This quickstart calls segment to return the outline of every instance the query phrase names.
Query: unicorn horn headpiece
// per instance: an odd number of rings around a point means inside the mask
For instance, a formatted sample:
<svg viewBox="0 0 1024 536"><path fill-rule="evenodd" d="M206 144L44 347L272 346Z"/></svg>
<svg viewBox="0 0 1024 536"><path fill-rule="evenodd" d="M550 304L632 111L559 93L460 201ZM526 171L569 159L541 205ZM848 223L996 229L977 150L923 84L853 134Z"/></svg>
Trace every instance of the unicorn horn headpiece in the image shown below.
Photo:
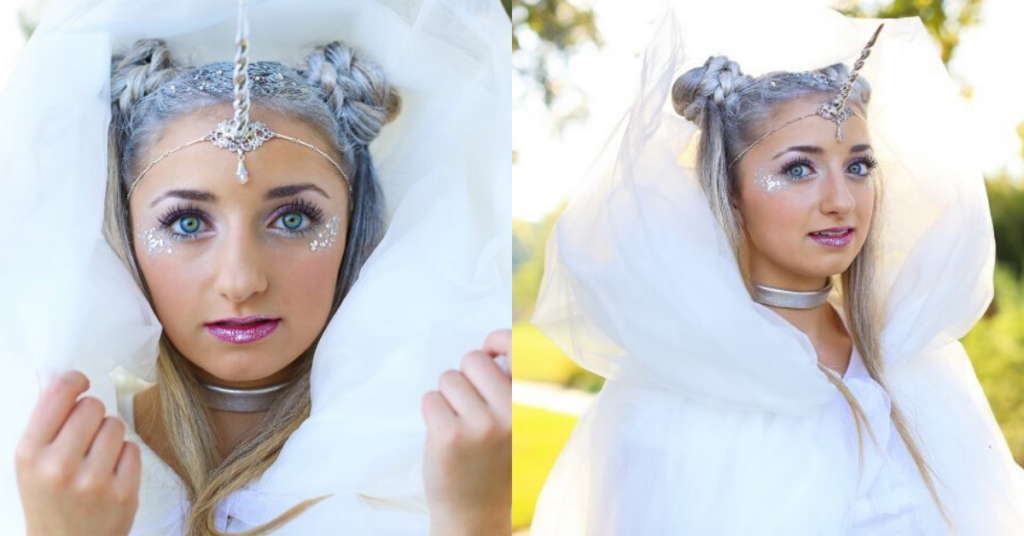
<svg viewBox="0 0 1024 536"><path fill-rule="evenodd" d="M271 139L283 139L303 146L316 152L328 160L342 176L351 194L351 182L339 163L323 150L308 142L272 131L268 126L258 121L250 121L251 91L249 68L249 56L250 42L246 0L239 0L236 51L232 81L234 98L233 103L234 114L232 119L222 121L204 137L185 143L162 154L148 165L133 182L128 192L129 200L137 185L156 164L174 153L201 142L210 142L216 146L236 153L238 157L236 175L241 185L248 183L249 174L245 164L246 154L258 148ZM271 84L281 79L281 75L276 73L270 77L264 76Z"/></svg>

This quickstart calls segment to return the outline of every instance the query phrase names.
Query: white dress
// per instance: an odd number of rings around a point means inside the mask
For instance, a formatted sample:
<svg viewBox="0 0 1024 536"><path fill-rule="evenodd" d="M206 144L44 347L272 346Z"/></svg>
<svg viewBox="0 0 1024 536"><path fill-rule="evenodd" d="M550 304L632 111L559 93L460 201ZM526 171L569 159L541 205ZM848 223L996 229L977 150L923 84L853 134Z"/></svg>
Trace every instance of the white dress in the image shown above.
<svg viewBox="0 0 1024 536"><path fill-rule="evenodd" d="M910 454L890 418L890 397L869 374L858 351L854 346L847 371L842 376L842 380L859 402L875 434L881 449L875 447L866 435L864 454L865 478L851 507L851 523L849 534L859 536L923 536L944 533L943 521ZM836 417L846 423L849 438L856 442L855 424L847 403L844 399L833 404ZM855 458L844 463L857 463Z"/></svg>
<svg viewBox="0 0 1024 536"><path fill-rule="evenodd" d="M140 390L139 382L117 382L118 392L118 413L127 426L126 439L140 446L142 461L142 482L140 488L139 506L131 532L131 536L182 534L182 521L187 512L188 504L180 477L137 434L134 419L134 398ZM352 496L333 496L317 504L281 528L274 534L333 534L334 527L343 526L354 534L386 532L395 535L424 533L429 523L427 512L416 504L368 500L364 497ZM244 488L230 495L217 509L216 517L218 529L227 532L238 532L253 528L273 518L272 512L277 512L295 500L289 497L278 497ZM335 524L339 517L343 518L342 525Z"/></svg>
<svg viewBox="0 0 1024 536"><path fill-rule="evenodd" d="M778 476L771 464L751 464L752 470L723 473L713 489L694 485L704 455L708 464L729 469L743 467L742 460L727 460L744 436L740 429L731 441L700 437L700 430L726 422L759 422L762 429L778 429L783 437L789 428L809 432L807 440L814 441L817 433L830 434L846 445L843 458L825 459L823 465L808 461L806 471L829 471L829 466L857 469L857 434L851 410L845 398L839 396L813 415L795 419L770 412L734 412L726 417L716 409L669 391L610 379L582 419L555 470L551 489L545 488L538 507L540 513L534 524L537 535L557 534L556 526L590 535L731 534L819 534L817 530L765 520L747 523L729 519L710 519L681 514L675 519L663 519L665 501L682 500L693 502L721 500L738 506L737 518L743 518L743 505L744 490L760 489ZM854 347L847 370L840 377L859 402L881 448L876 447L864 431L863 476L856 494L836 524L846 526L838 534L853 536L929 536L948 533L923 480L890 418L890 397L868 373L859 353ZM601 505L591 505L596 514L583 527L557 519L567 493L586 501L586 487L605 489ZM577 460L579 453L596 450L609 457L601 468ZM589 483L571 489L558 487L560 482L580 479ZM811 487L815 479L803 479L793 475L794 486ZM769 493L759 496L764 500L779 500ZM694 448L707 438L706 449Z"/></svg>

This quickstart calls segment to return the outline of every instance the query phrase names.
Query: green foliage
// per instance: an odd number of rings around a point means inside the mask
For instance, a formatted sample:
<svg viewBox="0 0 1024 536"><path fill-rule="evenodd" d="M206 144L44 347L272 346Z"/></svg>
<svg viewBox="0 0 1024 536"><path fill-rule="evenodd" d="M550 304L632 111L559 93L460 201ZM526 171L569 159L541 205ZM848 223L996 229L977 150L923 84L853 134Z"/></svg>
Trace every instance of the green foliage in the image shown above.
<svg viewBox="0 0 1024 536"><path fill-rule="evenodd" d="M1017 275L1024 273L1024 190L1014 185L1006 175L986 181L986 185L991 209L996 242L996 252L998 262Z"/></svg>
<svg viewBox="0 0 1024 536"><path fill-rule="evenodd" d="M581 47L588 44L599 46L601 41L596 25L593 11L589 8L580 7L576 2L565 0L510 0L509 10L513 28L512 40L514 56L514 66L525 79L532 80L543 93L544 103L550 107L560 95L572 89L565 79L552 73L564 69L569 57ZM560 69L553 69L554 63L560 63Z"/></svg>
<svg viewBox="0 0 1024 536"><path fill-rule="evenodd" d="M984 0L895 0L890 3L869 7L859 0L837 0L837 8L847 15L874 18L891 18L914 17L920 18L929 32L937 41L941 48L942 61L947 65L960 41L960 34L963 29L977 24L980 20L979 15Z"/></svg>
<svg viewBox="0 0 1024 536"><path fill-rule="evenodd" d="M994 313L980 321L962 341L971 359L983 389L1018 464L1024 464L1024 380L1024 277L1015 275L1005 268L997 267L995 278L996 293L993 307Z"/></svg>

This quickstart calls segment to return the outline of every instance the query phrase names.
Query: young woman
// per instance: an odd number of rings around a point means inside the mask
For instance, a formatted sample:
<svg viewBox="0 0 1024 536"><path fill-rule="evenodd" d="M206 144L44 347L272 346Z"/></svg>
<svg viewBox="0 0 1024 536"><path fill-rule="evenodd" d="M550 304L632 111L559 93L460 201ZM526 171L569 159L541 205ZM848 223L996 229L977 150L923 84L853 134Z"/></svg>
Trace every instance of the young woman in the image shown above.
<svg viewBox="0 0 1024 536"><path fill-rule="evenodd" d="M1024 476L1009 453L958 339L980 316L991 297L992 232L981 178L962 151L961 126L947 78L918 20L877 21L849 20L831 12L753 11L746 26L721 11L713 18L680 5L678 18L670 15L647 53L638 100L629 115L609 172L574 199L552 233L536 321L581 364L609 378L605 387L578 426L541 494L532 535L662 534L760 534L855 535L1014 534L1024 530ZM713 52L695 65L689 51ZM740 65L753 65L758 75L747 75Z"/></svg>
<svg viewBox="0 0 1024 536"><path fill-rule="evenodd" d="M499 534L509 532L511 384L499 363L509 352L509 332L491 330L507 316L507 275L497 269L504 223L468 214L499 201L506 150L499 135L475 139L474 152L437 146L507 124L507 110L448 127L438 111L456 120L479 112L495 94L495 63L506 43L479 41L460 53L432 34L440 25L468 30L508 25L497 5L475 11L424 8L410 17L386 5L304 4L253 7L252 43L244 3L240 11L235 62L185 64L181 59L211 36L231 37L214 23L235 11L196 2L181 5L188 17L153 4L142 20L103 4L79 14L69 3L50 16L28 47L43 51L84 41L80 54L93 62L111 40L127 40L141 23L156 25L145 32L155 36L184 34L176 49L160 39L137 40L109 57L109 174L91 162L80 162L75 182L106 180L105 247L116 252L134 280L95 283L111 293L88 305L100 326L119 354L100 357L94 340L63 335L81 356L63 362L69 369L43 389L15 449L18 493L27 534L218 534L223 532L313 534L342 530L362 534ZM295 54L309 38L341 34L337 21L357 21L347 32L356 42L385 36L402 45L370 47L391 63L395 76L358 47L334 40L312 49L297 69L276 61L249 62L250 48ZM89 114L99 104L95 98L77 102L86 113L68 116L85 140L98 131ZM118 403L100 401L116 364L152 384L118 378ZM433 83L466 99L458 104L438 102L422 68L451 79ZM442 223L479 225L480 236L437 235ZM382 157L370 148L387 124L396 131ZM39 302L75 307L75 296L43 296ZM123 306L133 292L139 296L134 322ZM465 193L466 168L472 168L476 192ZM10 273L26 284L47 274L40 274ZM28 353L34 369L54 365ZM15 355L13 343L3 349L5 367ZM153 324L163 329L158 346L152 338ZM98 273L91 267L76 274L85 280ZM54 79L71 87L82 80ZM38 345L30 331L20 339Z"/></svg>

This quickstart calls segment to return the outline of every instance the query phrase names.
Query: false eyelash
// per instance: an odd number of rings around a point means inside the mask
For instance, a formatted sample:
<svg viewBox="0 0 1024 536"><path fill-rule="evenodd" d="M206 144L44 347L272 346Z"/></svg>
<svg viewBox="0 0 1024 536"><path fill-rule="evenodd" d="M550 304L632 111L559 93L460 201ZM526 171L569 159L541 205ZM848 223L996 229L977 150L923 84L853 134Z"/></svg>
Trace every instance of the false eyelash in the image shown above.
<svg viewBox="0 0 1024 536"><path fill-rule="evenodd" d="M186 205L176 205L171 207L157 219L163 227L167 228L178 219L184 216L193 216L198 218L205 223L208 223L202 210L196 205L192 204Z"/></svg>
<svg viewBox="0 0 1024 536"><path fill-rule="evenodd" d="M270 220L273 221L287 213L294 212L299 212L304 214L310 218L311 222L310 227L320 224L323 220L324 213L322 209L314 203L300 197L289 203L278 208Z"/></svg>
<svg viewBox="0 0 1024 536"><path fill-rule="evenodd" d="M180 233L172 229L172 224L183 217L190 216L198 218L205 224L209 224L204 212L197 206L192 203L187 205L176 205L171 207L158 218L161 228L167 235L171 239L180 242L186 242L200 238L194 233L190 234L184 233Z"/></svg>
<svg viewBox="0 0 1024 536"><path fill-rule="evenodd" d="M879 164L877 160L871 155L867 155L858 158L850 162L850 165L858 163L864 163L868 168L869 173L877 168Z"/></svg>
<svg viewBox="0 0 1024 536"><path fill-rule="evenodd" d="M794 168L798 166L803 165L808 167L814 170L815 168L814 164L810 160L805 157L796 157L783 164L780 171L783 175L787 175Z"/></svg>

